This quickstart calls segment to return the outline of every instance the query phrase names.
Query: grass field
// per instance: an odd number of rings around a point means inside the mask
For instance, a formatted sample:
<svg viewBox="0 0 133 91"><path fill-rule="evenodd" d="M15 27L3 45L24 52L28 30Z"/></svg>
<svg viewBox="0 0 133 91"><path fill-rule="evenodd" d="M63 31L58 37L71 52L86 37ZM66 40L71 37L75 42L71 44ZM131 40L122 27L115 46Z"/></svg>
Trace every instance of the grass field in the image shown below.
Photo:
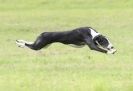
<svg viewBox="0 0 133 91"><path fill-rule="evenodd" d="M102 1L96 0L0 0L0 91L133 91L133 17L133 0L100 0ZM76 28L82 26L90 26L94 28L98 31L109 37L112 42L118 51L115 55L108 55L89 50L87 46L79 49L68 46L61 44L53 44L49 47L36 52L26 48L24 49L18 48L15 43L15 39L23 39L31 41L34 41L36 37L42 32L47 31L64 31Z"/></svg>

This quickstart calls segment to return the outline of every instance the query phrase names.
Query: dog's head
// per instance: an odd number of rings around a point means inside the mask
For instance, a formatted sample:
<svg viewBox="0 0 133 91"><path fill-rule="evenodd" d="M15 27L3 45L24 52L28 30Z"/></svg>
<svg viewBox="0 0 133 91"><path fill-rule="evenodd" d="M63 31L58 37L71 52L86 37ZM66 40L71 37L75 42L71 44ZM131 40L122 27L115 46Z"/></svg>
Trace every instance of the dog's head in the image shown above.
<svg viewBox="0 0 133 91"><path fill-rule="evenodd" d="M107 37L106 39L106 37L102 35L97 35L99 36L96 36L93 40L96 46L101 49L105 51L107 51L105 52L109 54L113 54L117 51L116 50L108 39Z"/></svg>

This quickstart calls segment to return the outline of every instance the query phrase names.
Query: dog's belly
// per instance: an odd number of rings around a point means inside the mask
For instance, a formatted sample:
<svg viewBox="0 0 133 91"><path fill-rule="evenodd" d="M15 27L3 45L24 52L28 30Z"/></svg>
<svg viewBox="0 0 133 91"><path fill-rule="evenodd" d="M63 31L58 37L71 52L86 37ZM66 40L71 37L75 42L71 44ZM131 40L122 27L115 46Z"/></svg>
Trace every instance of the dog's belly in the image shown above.
<svg viewBox="0 0 133 91"><path fill-rule="evenodd" d="M80 48L85 46L85 43L83 42L78 42L71 44L67 44L73 47Z"/></svg>
<svg viewBox="0 0 133 91"><path fill-rule="evenodd" d="M70 46L78 48L84 47L86 45L79 45L71 44L67 44Z"/></svg>

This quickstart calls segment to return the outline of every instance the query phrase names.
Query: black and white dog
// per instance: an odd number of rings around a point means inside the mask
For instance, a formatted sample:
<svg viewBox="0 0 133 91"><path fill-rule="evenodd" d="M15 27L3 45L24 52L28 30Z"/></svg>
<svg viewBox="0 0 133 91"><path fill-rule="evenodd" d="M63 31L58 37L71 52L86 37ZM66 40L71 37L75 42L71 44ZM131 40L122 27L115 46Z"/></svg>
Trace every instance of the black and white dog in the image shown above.
<svg viewBox="0 0 133 91"><path fill-rule="evenodd" d="M26 47L30 48L34 50L39 50L43 48L44 47L49 46L47 45L51 44L55 42L59 42L67 45L76 45L77 47L81 47L85 45L89 45L87 46L92 50L98 51L104 53L113 54L117 51L116 50L111 43L106 37L99 33L97 31L90 27L80 27L82 28L78 28L71 31L55 32L45 32L41 34L38 37L35 42L29 42L22 40L16 40L16 44L17 43L19 47Z"/></svg>

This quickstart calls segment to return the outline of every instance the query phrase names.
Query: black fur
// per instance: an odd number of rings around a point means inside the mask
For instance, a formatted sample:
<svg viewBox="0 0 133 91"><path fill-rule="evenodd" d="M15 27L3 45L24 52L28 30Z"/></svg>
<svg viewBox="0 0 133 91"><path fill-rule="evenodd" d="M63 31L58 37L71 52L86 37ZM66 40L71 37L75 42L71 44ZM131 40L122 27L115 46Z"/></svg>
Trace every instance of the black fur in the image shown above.
<svg viewBox="0 0 133 91"><path fill-rule="evenodd" d="M90 31L90 27L80 27L82 28L78 28L71 31L55 32L45 32L41 34L40 35L33 44L31 44L25 43L26 46L34 50L39 50L48 45L55 42L59 42L65 44L73 44L78 46L87 45L88 45L88 47L92 50L100 51L101 52L106 53L107 51L100 48L96 45L95 41L98 40L100 44L101 43L103 43L99 41L101 41L105 38L101 35L97 36L96 38L92 39L92 36ZM104 41L103 44L108 44L107 41Z"/></svg>

